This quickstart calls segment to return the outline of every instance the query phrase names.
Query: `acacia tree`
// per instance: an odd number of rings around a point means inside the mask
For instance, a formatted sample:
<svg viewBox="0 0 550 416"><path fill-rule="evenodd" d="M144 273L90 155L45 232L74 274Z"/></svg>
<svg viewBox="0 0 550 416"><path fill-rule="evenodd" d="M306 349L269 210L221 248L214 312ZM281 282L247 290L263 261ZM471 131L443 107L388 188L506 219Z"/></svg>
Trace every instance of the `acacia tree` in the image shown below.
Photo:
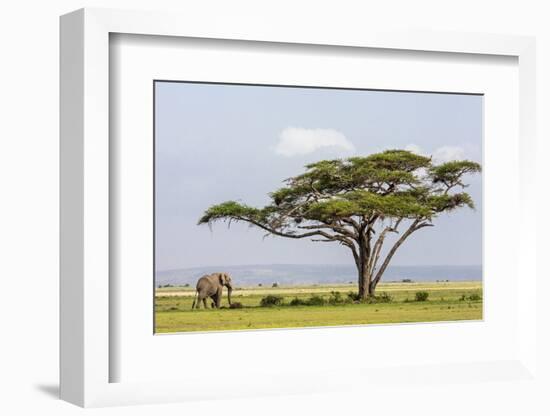
<svg viewBox="0 0 550 416"><path fill-rule="evenodd" d="M402 150L388 150L364 157L352 157L341 160L325 160L307 165L305 173L286 180L285 186L271 193L271 203L263 208L256 208L234 201L228 201L208 208L197 224L211 224L217 221L245 222L265 230L268 234L295 239L310 238L314 241L339 243L351 250L357 270L359 299L365 299L375 295L376 288L395 253L408 237L420 229L433 226L433 221L439 214L452 211L465 206L475 208L470 194L462 191L467 186L463 181L465 175L480 172L480 164L466 160L459 160L435 165L430 158ZM398 237L389 248L382 250L388 233L397 233Z"/></svg>

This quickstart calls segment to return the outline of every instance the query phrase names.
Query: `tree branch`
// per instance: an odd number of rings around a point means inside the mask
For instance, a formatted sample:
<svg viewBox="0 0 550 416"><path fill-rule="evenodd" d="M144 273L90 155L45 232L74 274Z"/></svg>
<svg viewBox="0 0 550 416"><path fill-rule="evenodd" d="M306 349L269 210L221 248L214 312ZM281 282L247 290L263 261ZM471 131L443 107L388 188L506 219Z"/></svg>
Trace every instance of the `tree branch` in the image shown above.
<svg viewBox="0 0 550 416"><path fill-rule="evenodd" d="M318 229L314 231L309 232L300 234L288 233L269 227L257 221L248 218L242 217L235 217L236 220L244 221L254 225L274 235L290 238L298 239L315 236L320 236L326 239L324 240L312 240L317 242L322 241L328 242L329 241L338 241L342 244L350 248L355 257L357 254L355 247L352 240L346 237L339 235L332 235L323 231Z"/></svg>
<svg viewBox="0 0 550 416"><path fill-rule="evenodd" d="M340 234L348 237L354 239L358 238L357 234L354 233L342 226L337 225L333 223L328 223L326 222L322 224L310 225L299 226L296 228L303 229L315 229L319 230L324 229L330 229Z"/></svg>
<svg viewBox="0 0 550 416"><path fill-rule="evenodd" d="M394 225L387 226L381 233L378 238L374 246L372 255L369 260L369 265L368 265L370 273L374 272L379 259L382 247L386 236L388 232L393 232L398 233L398 229L397 229L401 222L403 218L399 218Z"/></svg>
<svg viewBox="0 0 550 416"><path fill-rule="evenodd" d="M415 231L420 228L422 228L424 223L418 229L417 226L421 223L421 219L416 219L396 242L387 254L385 259L381 267L378 271L375 278L372 282L373 287L376 287L396 251L409 236Z"/></svg>
<svg viewBox="0 0 550 416"><path fill-rule="evenodd" d="M267 231L272 234L279 236L298 239L303 238L309 237L311 236L322 235L322 232L320 231L309 232L300 234L286 233L267 226L257 221L248 218L242 217L233 217L237 220L247 222Z"/></svg>

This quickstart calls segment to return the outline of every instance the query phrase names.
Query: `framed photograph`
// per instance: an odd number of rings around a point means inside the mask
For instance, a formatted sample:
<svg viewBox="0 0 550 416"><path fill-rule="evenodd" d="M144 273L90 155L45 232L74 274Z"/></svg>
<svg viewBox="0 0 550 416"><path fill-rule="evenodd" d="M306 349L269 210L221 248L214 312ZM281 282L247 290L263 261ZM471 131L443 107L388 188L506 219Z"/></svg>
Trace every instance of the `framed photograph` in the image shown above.
<svg viewBox="0 0 550 416"><path fill-rule="evenodd" d="M531 38L469 34L384 33L360 30L361 35L309 33L243 22L238 32L235 21L206 28L188 16L86 9L61 17L61 396L82 407L283 394L331 393L369 385L369 391L384 390L391 379L399 379L399 389L460 381L473 387L482 382L536 383L535 231L530 227L502 227L504 223L525 221L525 212L535 212L528 177L534 166L534 42Z"/></svg>
<svg viewBox="0 0 550 416"><path fill-rule="evenodd" d="M213 83L158 80L154 81L155 210L155 333L327 326L482 319L482 123L482 94L403 92L355 89ZM227 227L214 229L215 223L227 223ZM248 201L260 201L261 207L251 206Z"/></svg>

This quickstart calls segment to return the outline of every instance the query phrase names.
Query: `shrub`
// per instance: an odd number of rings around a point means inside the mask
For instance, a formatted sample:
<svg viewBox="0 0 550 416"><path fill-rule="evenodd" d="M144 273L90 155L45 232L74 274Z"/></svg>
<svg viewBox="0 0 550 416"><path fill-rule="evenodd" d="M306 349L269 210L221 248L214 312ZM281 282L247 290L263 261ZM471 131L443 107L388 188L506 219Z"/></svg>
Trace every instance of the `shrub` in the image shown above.
<svg viewBox="0 0 550 416"><path fill-rule="evenodd" d="M476 293L472 294L468 297L468 300L473 301L479 301L483 298L482 297L480 294Z"/></svg>
<svg viewBox="0 0 550 416"><path fill-rule="evenodd" d="M326 300L322 297L317 295L312 295L307 301L307 305L312 306L322 306L326 304Z"/></svg>
<svg viewBox="0 0 550 416"><path fill-rule="evenodd" d="M425 291L420 291L415 293L415 301L420 302L428 301L427 300L429 296L429 293Z"/></svg>
<svg viewBox="0 0 550 416"><path fill-rule="evenodd" d="M377 303L389 303L393 301L393 297L389 294L387 292L383 292L379 295L374 297Z"/></svg>
<svg viewBox="0 0 550 416"><path fill-rule="evenodd" d="M336 291L331 291L330 298L329 296L328 302L329 304L334 305L342 304L346 302L346 299L343 298L340 292Z"/></svg>
<svg viewBox="0 0 550 416"><path fill-rule="evenodd" d="M296 297L290 301L289 305L292 306L306 306L307 304L308 303L304 300L297 297Z"/></svg>
<svg viewBox="0 0 550 416"><path fill-rule="evenodd" d="M357 303L358 302L362 302L370 304L379 303L389 303L393 301L393 297L387 293L383 292L379 295L375 296L371 296L365 300L360 299L358 293L352 292L348 292L347 297L349 302Z"/></svg>
<svg viewBox="0 0 550 416"><path fill-rule="evenodd" d="M389 303L393 301L393 297L387 293L383 292L379 295L371 296L364 301L364 302L369 304L384 303Z"/></svg>
<svg viewBox="0 0 550 416"><path fill-rule="evenodd" d="M359 298L359 294L352 291L351 291L347 293L347 298L352 302L356 302L360 300Z"/></svg>
<svg viewBox="0 0 550 416"><path fill-rule="evenodd" d="M232 309L239 309L243 308L243 307L242 303L238 302L234 302L230 304L229 308Z"/></svg>
<svg viewBox="0 0 550 416"><path fill-rule="evenodd" d="M478 301L482 300L482 295L478 293L474 293L472 294L467 296L466 294L462 294L462 295L459 299L459 301L467 301L465 300L472 301Z"/></svg>
<svg viewBox="0 0 550 416"><path fill-rule="evenodd" d="M347 304L351 302L349 295L347 298L343 297L341 293L336 291L332 291L328 300L321 296L317 295L313 295L306 299L296 297L289 302L287 306L323 306L328 304L333 305L338 305Z"/></svg>
<svg viewBox="0 0 550 416"><path fill-rule="evenodd" d="M402 279L402 283L412 283L412 280L410 279Z"/></svg>
<svg viewBox="0 0 550 416"><path fill-rule="evenodd" d="M275 288L279 287L279 284L276 282L275 281L272 285L273 288Z"/></svg>
<svg viewBox="0 0 550 416"><path fill-rule="evenodd" d="M279 306L281 305L283 301L283 297L282 296L272 295L266 295L268 296L262 298L260 302L260 306L265 307Z"/></svg>

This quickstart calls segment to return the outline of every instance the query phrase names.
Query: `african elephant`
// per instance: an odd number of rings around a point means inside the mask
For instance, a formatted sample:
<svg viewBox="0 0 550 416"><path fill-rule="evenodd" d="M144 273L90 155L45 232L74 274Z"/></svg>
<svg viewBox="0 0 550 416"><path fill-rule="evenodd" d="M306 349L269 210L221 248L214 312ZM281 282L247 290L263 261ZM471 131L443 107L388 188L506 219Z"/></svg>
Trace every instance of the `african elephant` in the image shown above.
<svg viewBox="0 0 550 416"><path fill-rule="evenodd" d="M233 289L230 275L222 272L203 276L197 281L195 298L193 302L192 309L200 307L200 302L203 302L205 308L207 308L207 298L211 298L213 302L212 306L218 308L221 306L223 286L227 287L228 291L228 301L231 306L231 294Z"/></svg>

